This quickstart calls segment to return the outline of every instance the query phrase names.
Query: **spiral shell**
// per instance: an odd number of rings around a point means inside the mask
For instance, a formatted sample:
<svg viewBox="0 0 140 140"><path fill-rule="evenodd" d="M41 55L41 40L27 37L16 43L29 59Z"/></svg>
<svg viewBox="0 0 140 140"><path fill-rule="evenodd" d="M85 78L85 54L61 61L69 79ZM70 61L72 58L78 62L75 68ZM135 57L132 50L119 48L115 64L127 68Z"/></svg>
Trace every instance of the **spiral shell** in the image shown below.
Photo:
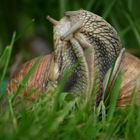
<svg viewBox="0 0 140 140"><path fill-rule="evenodd" d="M38 93L47 90L48 78L48 74L52 60L53 57L52 54L50 54L42 57L39 64L32 75L31 76L27 82L26 85L23 85L24 87L19 95L19 96L23 96L24 95L29 98L32 99L36 99L38 97ZM36 58L27 62L21 66L21 68L16 71L11 79L8 84L7 89L9 93L11 92L15 93L17 90L19 86L23 79L29 71L34 64L36 60Z"/></svg>
<svg viewBox="0 0 140 140"><path fill-rule="evenodd" d="M122 84L121 84L119 97L117 101L117 106L124 106L129 104L131 100L132 96L132 93L135 89L136 95L136 101L140 103L140 60L134 56L129 53L125 52L124 57L124 59L123 59L121 64L122 70L121 69L122 73Z"/></svg>

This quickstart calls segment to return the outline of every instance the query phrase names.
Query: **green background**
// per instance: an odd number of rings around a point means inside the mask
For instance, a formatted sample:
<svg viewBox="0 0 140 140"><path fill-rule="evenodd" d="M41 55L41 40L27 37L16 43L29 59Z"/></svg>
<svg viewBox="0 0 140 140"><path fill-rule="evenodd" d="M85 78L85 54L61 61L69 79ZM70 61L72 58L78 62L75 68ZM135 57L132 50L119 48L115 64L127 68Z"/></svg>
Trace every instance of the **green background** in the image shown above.
<svg viewBox="0 0 140 140"><path fill-rule="evenodd" d="M138 56L140 56L140 25L140 11L139 13L140 1L138 0L10 0L3 0L0 5L0 51L1 53L5 46L9 43L12 35L15 30L17 33L17 38L12 55L14 60L14 55L19 52L23 52L25 60L30 59L28 58L34 57L32 50L29 49L27 44L36 36L42 37L47 43L49 48L53 49L52 30L52 25L46 20L46 16L49 15L56 19L60 19L63 15L64 11L73 10L77 10L81 8L88 10L99 15L103 17L116 29L120 36L124 47L128 48L133 53Z"/></svg>

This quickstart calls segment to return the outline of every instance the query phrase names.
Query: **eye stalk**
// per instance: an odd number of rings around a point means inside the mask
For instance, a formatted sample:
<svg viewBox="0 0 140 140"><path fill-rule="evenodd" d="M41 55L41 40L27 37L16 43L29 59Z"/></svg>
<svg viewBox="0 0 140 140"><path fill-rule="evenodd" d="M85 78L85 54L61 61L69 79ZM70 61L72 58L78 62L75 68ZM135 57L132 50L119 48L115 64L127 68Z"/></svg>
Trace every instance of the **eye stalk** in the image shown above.
<svg viewBox="0 0 140 140"><path fill-rule="evenodd" d="M49 16L48 16L46 17L48 21L52 23L52 24L56 26L56 25L60 22L54 19Z"/></svg>

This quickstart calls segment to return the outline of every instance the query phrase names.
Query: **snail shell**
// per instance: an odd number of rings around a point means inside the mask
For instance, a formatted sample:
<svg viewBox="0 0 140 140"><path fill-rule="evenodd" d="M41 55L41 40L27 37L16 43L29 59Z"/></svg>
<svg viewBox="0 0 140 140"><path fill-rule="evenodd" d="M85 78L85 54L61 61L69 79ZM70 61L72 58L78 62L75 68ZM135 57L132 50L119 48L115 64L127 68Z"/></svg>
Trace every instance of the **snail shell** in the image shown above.
<svg viewBox="0 0 140 140"><path fill-rule="evenodd" d="M129 53L125 52L124 54L124 58L123 58L121 63L122 79L122 83L120 88L120 92L117 102L117 106L124 106L129 104L131 100L132 96L132 93L134 89L135 91L137 95L136 94L136 99L137 103L140 103L140 60L136 57L132 55Z"/></svg>
<svg viewBox="0 0 140 140"><path fill-rule="evenodd" d="M39 64L29 79L19 95L20 96L21 96L25 95L27 98L32 99L36 99L38 97L38 93L41 92L46 91L48 87L48 79L49 75L48 75L50 68L51 70L51 65L53 62L53 55L51 54L49 54L42 57ZM29 71L34 64L37 58L35 58L31 60L22 65L14 74L10 81L9 82L7 88L8 93L12 92L15 93L23 79Z"/></svg>

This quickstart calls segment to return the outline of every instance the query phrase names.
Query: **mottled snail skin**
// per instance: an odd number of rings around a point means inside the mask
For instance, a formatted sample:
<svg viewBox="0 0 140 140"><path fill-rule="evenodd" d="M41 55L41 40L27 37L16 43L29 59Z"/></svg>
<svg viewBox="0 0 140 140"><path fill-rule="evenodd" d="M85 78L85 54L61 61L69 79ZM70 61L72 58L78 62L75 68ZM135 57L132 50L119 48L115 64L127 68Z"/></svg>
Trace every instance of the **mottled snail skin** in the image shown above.
<svg viewBox="0 0 140 140"><path fill-rule="evenodd" d="M88 73L88 68L85 57L84 56L83 50L78 42L77 43L75 39L71 42L63 40L61 38L71 27L71 23L67 17L63 17L59 22L59 23L54 26L54 39L55 61L58 65L59 68L58 73L59 73L58 82L62 80L66 72L67 69L68 71L72 69L72 72L70 72L70 75L66 81L64 87L64 91L67 92L67 91L72 92L79 93L77 94L85 93L87 89L88 83L88 78L89 80Z"/></svg>
<svg viewBox="0 0 140 140"><path fill-rule="evenodd" d="M64 14L68 17L68 18L71 24L71 28L75 28L74 27L79 21L79 25L81 22L81 24L78 29L71 33L71 31L67 31L62 37L71 43L71 38L74 38L80 44L83 49L88 67L88 73L89 77L88 81L89 81L88 85L89 89L88 89L86 94L91 94L88 92L91 92L93 87L93 82L96 74L96 81L98 88L96 101L97 103L102 99L103 99L103 84L104 77L107 72L111 66L112 66L119 54L121 49L121 43L116 31L113 28L113 27L100 17L90 12L83 10L79 10L77 11L69 11Z"/></svg>
<svg viewBox="0 0 140 140"><path fill-rule="evenodd" d="M86 96L90 95L93 88L93 82L96 81L97 89L97 94L93 104L97 105L102 100L104 99L104 81L106 80L106 76L111 67L115 62L115 67L112 83L113 83L119 71L122 71L122 82L119 97L117 101L117 106L124 106L128 104L130 100L132 91L133 91L134 87L138 93L136 97L138 103L140 100L140 86L139 82L140 70L140 60L128 53L123 50L123 54L120 40L116 32L113 27L102 18L88 11L82 10L72 11L65 12L65 16L59 21L53 20L55 19L48 18L54 25L54 54L44 56L44 60L40 61L45 65L39 65L36 71L37 71L32 77L40 77L41 75L45 75L45 78L40 78L40 82L33 79L27 83L28 87L32 86L36 87L37 91L36 93L40 91L44 91L48 92L49 87L48 85L49 81L56 83L61 81L65 76L65 72L72 69L68 78L65 82L64 91L72 92L76 94L85 94ZM17 89L18 85L16 81L21 81L26 73L30 66L26 64L23 67L9 83L8 88L9 92ZM23 91L23 93L28 93L26 87ZM33 64L33 61L30 61L29 64ZM27 71L23 73L21 71ZM40 73L38 74L38 70Z"/></svg>

